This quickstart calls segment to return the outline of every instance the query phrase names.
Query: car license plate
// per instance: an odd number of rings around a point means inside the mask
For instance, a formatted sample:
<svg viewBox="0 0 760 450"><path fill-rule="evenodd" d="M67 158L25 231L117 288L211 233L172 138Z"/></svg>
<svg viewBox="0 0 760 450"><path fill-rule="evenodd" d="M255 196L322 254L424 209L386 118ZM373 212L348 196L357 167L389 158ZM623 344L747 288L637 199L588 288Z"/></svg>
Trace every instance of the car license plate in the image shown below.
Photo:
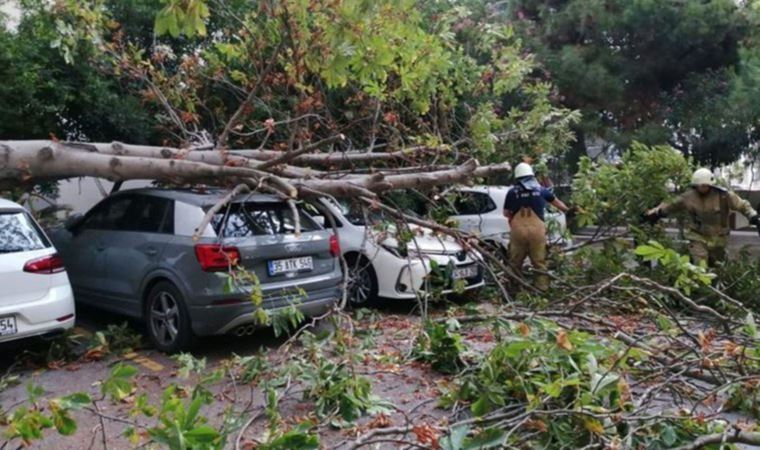
<svg viewBox="0 0 760 450"><path fill-rule="evenodd" d="M309 271L313 270L313 260L311 256L306 256L302 257L294 258L275 260L268 261L268 271L270 276L281 274Z"/></svg>
<svg viewBox="0 0 760 450"><path fill-rule="evenodd" d="M454 280L472 278L478 275L478 270L477 265L471 265L465 267L455 268L452 273L452 277Z"/></svg>
<svg viewBox="0 0 760 450"><path fill-rule="evenodd" d="M0 336L13 335L18 332L16 322L16 318L13 316L5 316L0 318Z"/></svg>

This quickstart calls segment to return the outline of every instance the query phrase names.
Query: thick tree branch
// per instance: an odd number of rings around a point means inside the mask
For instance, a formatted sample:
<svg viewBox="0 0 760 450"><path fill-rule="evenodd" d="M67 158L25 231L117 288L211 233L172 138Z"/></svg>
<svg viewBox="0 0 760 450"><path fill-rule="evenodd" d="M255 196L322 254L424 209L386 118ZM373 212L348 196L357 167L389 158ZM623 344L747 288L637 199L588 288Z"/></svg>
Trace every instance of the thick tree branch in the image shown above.
<svg viewBox="0 0 760 450"><path fill-rule="evenodd" d="M134 179L146 179L178 184L207 184L226 187L242 183L254 187L264 184L290 198L311 195L318 192L338 197L355 196L370 196L393 189L422 188L466 182L474 177L509 171L509 164L479 167L474 159L459 166L444 170L386 175L379 173L353 176L349 178L331 180L314 178L312 171L292 167L286 168L288 179L281 177L280 166L264 167L238 159L228 160L225 152L189 152L185 150L160 147L136 146L119 143L71 143L51 141L0 141L0 187L12 188L24 183L29 184L46 181L88 176L118 181Z"/></svg>

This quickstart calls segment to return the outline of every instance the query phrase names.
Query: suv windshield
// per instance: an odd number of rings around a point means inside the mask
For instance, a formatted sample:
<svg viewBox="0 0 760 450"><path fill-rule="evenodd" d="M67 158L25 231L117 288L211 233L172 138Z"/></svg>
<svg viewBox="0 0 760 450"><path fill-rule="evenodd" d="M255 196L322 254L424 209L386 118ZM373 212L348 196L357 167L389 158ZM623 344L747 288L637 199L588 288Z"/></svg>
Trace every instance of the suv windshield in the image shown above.
<svg viewBox="0 0 760 450"><path fill-rule="evenodd" d="M26 212L20 211L0 212L0 253L4 254L37 250L49 247L50 243L36 224Z"/></svg>
<svg viewBox="0 0 760 450"><path fill-rule="evenodd" d="M218 236L231 237L244 237L283 234L293 234L295 230L295 222L291 208L285 203L233 203L216 214L211 221L212 227ZM298 208L301 230L303 232L317 231L321 228L299 207Z"/></svg>

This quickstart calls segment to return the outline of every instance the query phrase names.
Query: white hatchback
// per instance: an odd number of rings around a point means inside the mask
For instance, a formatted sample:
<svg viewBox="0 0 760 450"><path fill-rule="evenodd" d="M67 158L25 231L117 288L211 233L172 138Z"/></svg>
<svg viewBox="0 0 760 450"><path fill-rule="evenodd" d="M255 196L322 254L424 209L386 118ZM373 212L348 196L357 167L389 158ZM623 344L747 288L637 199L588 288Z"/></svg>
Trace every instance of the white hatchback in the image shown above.
<svg viewBox="0 0 760 450"><path fill-rule="evenodd" d="M413 235L407 245L401 246L395 236L395 227L378 212L367 213L350 205L323 198L321 202L329 211L336 222L341 250L347 262L349 274L348 297L352 304L359 305L379 298L400 299L414 299L423 297L436 292L444 295L484 287L482 260L477 251L465 251L452 237L438 234L431 229L414 225L408 226ZM316 220L324 221L323 215L313 213ZM330 227L330 221L325 221L324 226Z"/></svg>
<svg viewBox="0 0 760 450"><path fill-rule="evenodd" d="M449 218L455 222L458 229L477 235L485 241L507 250L509 245L509 236L510 228L508 220L504 215L504 203L511 186L472 186L468 187L458 187L447 190L444 194L457 213ZM547 227L547 240L549 245L564 247L572 246L572 241L567 235L567 222L565 214L557 211L550 206L545 215L545 220Z"/></svg>
<svg viewBox="0 0 760 450"><path fill-rule="evenodd" d="M63 263L50 241L39 226L22 206L0 198L0 286L0 342L34 336L55 334L74 326L75 318L75 310L73 294Z"/></svg>

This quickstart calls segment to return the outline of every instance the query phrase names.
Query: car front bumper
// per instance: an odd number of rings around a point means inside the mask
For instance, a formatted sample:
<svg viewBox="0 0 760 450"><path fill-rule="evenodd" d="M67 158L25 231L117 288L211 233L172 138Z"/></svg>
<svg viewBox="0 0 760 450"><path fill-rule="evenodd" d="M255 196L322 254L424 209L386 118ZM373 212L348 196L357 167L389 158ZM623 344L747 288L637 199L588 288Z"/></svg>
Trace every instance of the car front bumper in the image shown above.
<svg viewBox="0 0 760 450"><path fill-rule="evenodd" d="M447 255L433 255L426 258L413 260L402 267L398 275L393 296L399 299L415 299L420 295L424 296L436 293L443 295L448 295L454 293L480 288L484 285L483 268L478 262L470 258L464 261L457 261ZM476 268L477 275L467 278L463 278L464 284L459 288L455 288L455 281L451 279L437 279L432 275L433 267L431 261L435 261L439 267L443 268L450 264L457 269L472 267Z"/></svg>

